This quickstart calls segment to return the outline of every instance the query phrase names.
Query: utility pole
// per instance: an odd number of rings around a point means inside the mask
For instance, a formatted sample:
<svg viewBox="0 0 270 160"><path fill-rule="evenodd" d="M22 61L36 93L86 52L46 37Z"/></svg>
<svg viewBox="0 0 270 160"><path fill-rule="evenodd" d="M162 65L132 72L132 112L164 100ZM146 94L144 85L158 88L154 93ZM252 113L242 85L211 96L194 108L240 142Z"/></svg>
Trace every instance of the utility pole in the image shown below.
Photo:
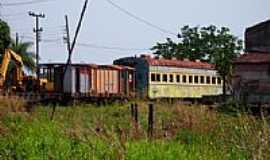
<svg viewBox="0 0 270 160"><path fill-rule="evenodd" d="M39 63L39 42L41 41L40 36L40 34L43 30L43 28L39 27L39 18L45 18L45 15L42 13L37 14L33 12L29 11L29 16L31 16L35 18L36 20L36 26L33 30L36 35L36 74L38 82L39 84L40 80L40 76ZM39 86L38 84L38 88L39 90Z"/></svg>
<svg viewBox="0 0 270 160"><path fill-rule="evenodd" d="M70 45L68 58L65 66L64 69L63 75L65 76L65 74L69 65L71 64L72 53L75 47L76 43L80 30L84 16L87 8L88 2L88 0L85 0L82 10L81 15L80 13L80 18L76 29L74 38L71 45Z"/></svg>
<svg viewBox="0 0 270 160"><path fill-rule="evenodd" d="M19 35L16 31L16 34L15 45L18 46L19 40Z"/></svg>
<svg viewBox="0 0 270 160"><path fill-rule="evenodd" d="M66 29L65 28L66 33L66 37L65 35L64 39L67 44L67 46L68 56L72 55L71 54L71 50L70 37L69 24L68 20L68 16L66 14L65 17L65 23L66 21L65 25Z"/></svg>

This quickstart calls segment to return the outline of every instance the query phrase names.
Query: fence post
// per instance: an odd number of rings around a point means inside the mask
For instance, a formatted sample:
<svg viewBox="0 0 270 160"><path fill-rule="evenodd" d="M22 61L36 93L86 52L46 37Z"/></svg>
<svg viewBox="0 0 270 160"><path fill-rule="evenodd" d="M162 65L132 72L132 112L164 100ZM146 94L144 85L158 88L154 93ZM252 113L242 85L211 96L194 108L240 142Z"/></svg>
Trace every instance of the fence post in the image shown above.
<svg viewBox="0 0 270 160"><path fill-rule="evenodd" d="M148 121L148 137L151 138L153 137L154 123L154 105L153 104L149 104L149 108Z"/></svg>
<svg viewBox="0 0 270 160"><path fill-rule="evenodd" d="M130 106L131 112L131 116L133 122L134 119L134 105L133 102Z"/></svg>
<svg viewBox="0 0 270 160"><path fill-rule="evenodd" d="M135 103L134 108L134 121L135 119L136 129L138 126L138 107L137 103Z"/></svg>
<svg viewBox="0 0 270 160"><path fill-rule="evenodd" d="M50 119L51 121L55 118L54 117L56 110L56 104L53 104L52 112L51 115Z"/></svg>

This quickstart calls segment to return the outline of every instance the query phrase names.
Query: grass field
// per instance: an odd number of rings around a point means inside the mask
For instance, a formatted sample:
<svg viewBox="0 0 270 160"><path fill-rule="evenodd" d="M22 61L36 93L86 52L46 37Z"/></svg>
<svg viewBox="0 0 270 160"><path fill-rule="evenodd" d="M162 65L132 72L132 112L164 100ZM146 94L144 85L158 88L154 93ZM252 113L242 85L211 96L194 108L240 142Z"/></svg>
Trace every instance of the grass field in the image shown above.
<svg viewBox="0 0 270 160"><path fill-rule="evenodd" d="M74 159L104 159L151 160L200 159L210 160L235 159L270 159L270 128L268 124L269 120L262 118L257 118L243 114L233 115L225 114L201 105L196 105L190 106L178 104L171 105L165 104L155 105L155 125L154 135L151 139L147 137L148 111L147 103L139 103L139 125L135 124L131 117L129 105L119 105L117 104L99 107L92 105L83 104L71 107L57 107L52 121L52 107L39 106L33 112L29 113L23 112L20 102L12 102L0 103L5 105L0 108L0 159L55 159L59 160Z"/></svg>

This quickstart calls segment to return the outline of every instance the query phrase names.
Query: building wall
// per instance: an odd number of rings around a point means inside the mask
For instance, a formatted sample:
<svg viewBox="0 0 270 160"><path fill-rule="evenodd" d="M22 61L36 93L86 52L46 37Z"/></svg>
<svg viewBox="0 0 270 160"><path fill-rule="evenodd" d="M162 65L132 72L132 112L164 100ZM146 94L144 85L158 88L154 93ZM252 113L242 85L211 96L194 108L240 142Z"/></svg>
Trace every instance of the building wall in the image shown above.
<svg viewBox="0 0 270 160"><path fill-rule="evenodd" d="M251 64L245 63L247 64L235 64L233 83L234 95L237 99L246 103L269 103L270 101L270 88L269 90L270 82L270 64Z"/></svg>
<svg viewBox="0 0 270 160"><path fill-rule="evenodd" d="M234 75L238 77L241 77L241 81L245 81L262 80L269 80L270 78L270 64L236 64L235 67L234 71Z"/></svg>
<svg viewBox="0 0 270 160"><path fill-rule="evenodd" d="M246 28L245 37L245 48L247 52L253 52L251 51L262 52L270 52L270 38L269 40L270 32L270 21L266 21L254 26L247 29Z"/></svg>

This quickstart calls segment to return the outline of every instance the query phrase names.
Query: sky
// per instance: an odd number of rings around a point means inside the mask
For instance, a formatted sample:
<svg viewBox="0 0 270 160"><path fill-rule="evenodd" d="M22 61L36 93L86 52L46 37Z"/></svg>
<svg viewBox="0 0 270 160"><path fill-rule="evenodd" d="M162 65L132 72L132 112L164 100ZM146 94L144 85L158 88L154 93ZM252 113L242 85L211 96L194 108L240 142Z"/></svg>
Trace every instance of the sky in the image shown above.
<svg viewBox="0 0 270 160"><path fill-rule="evenodd" d="M123 12L113 5L107 0L89 0L89 2L78 39L78 45L75 47L72 59L72 63L82 63L111 64L113 60L122 57L139 55L140 54L150 52L150 48L158 42L163 42L168 37L175 39L175 36L183 25L198 26L207 26L211 24L219 26L225 26L230 28L233 34L243 39L245 28L249 27L257 23L270 19L269 0L190 0L186 1L178 0L111 0L114 3L138 18L139 20ZM11 28L11 36L15 39L15 33L18 33L21 41L34 41L33 28L35 24L34 18L28 15L29 10L38 13L43 13L47 16L40 20L40 25L43 29L41 36L40 49L41 63L66 62L67 58L67 47L63 40L65 33L65 21L64 16L68 14L70 28L71 38L73 38L83 4L85 0L48 0L42 3L34 3L42 0L1 0L0 13L0 18L7 21ZM22 2L34 2L29 4L19 5ZM16 5L8 5L12 3L18 4ZM146 21L146 25L142 20ZM32 50L36 49L33 46Z"/></svg>

